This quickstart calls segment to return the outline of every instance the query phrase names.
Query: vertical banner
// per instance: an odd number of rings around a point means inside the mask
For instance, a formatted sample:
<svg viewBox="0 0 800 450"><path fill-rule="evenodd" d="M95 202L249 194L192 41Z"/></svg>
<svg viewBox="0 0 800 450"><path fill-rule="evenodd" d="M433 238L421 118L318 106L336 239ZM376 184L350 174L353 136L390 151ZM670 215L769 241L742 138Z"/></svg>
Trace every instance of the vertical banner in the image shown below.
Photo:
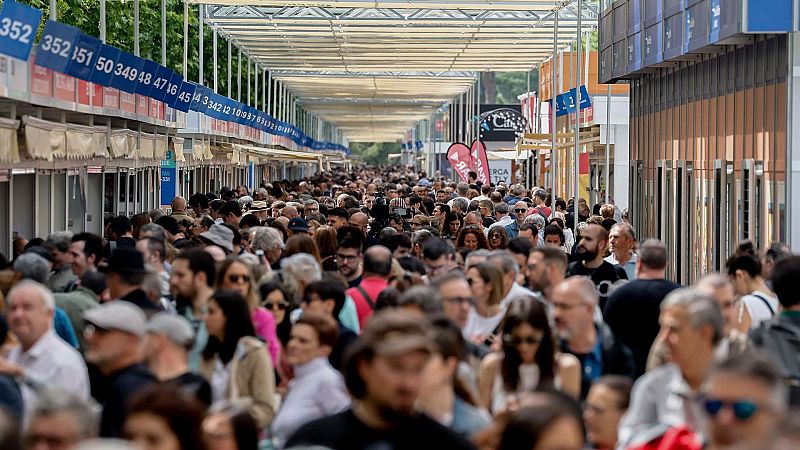
<svg viewBox="0 0 800 450"><path fill-rule="evenodd" d="M160 163L160 182L161 204L162 207L170 207L171 203L177 192L177 170L173 150L167 149L164 159Z"/></svg>
<svg viewBox="0 0 800 450"><path fill-rule="evenodd" d="M589 154L582 152L579 156L579 174L580 198L584 198L588 204L589 200L589 184L590 180L589 159Z"/></svg>
<svg viewBox="0 0 800 450"><path fill-rule="evenodd" d="M479 140L474 140L471 145L470 150L470 156L472 160L474 170L477 174L477 180L484 184L489 184L491 181L489 174L489 165L485 146L483 142Z"/></svg>
<svg viewBox="0 0 800 450"><path fill-rule="evenodd" d="M470 154L470 150L464 143L453 143L448 149L447 154L447 158L453 168L458 174L463 183L468 181L468 173L473 170L472 161Z"/></svg>

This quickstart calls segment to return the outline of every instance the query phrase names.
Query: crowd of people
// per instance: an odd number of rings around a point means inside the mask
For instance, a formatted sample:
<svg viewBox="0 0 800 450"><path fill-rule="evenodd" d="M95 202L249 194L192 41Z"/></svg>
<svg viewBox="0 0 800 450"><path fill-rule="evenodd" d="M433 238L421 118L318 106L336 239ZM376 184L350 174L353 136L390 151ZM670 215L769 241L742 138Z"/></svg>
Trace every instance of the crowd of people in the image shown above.
<svg viewBox="0 0 800 450"><path fill-rule="evenodd" d="M16 236L11 260L0 263L0 449L252 450L274 448L552 450L609 449L800 449L800 355L800 258L779 242L762 251L743 241L726 262L723 273L708 273L689 287L668 281L669 249L657 239L639 240L626 212L611 204L593 205L556 198L542 187L454 182L404 168L363 166L350 173L324 172L303 181L277 181L252 191L244 186L174 198L169 214L161 210L110 218L104 236L64 231L28 240Z"/></svg>

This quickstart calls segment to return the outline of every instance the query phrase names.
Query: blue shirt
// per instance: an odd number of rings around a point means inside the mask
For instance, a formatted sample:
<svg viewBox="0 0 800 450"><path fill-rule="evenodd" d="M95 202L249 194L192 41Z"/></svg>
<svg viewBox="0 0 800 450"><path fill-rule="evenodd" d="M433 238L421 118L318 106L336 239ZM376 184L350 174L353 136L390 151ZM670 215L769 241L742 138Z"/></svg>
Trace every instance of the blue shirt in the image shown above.
<svg viewBox="0 0 800 450"><path fill-rule="evenodd" d="M79 348L79 344L76 333L67 315L62 308L56 307L54 317L54 328L57 335L66 342L76 349Z"/></svg>
<svg viewBox="0 0 800 450"><path fill-rule="evenodd" d="M515 221L510 224L504 227L509 237L509 239L512 239L518 236L519 232L518 226L516 221Z"/></svg>

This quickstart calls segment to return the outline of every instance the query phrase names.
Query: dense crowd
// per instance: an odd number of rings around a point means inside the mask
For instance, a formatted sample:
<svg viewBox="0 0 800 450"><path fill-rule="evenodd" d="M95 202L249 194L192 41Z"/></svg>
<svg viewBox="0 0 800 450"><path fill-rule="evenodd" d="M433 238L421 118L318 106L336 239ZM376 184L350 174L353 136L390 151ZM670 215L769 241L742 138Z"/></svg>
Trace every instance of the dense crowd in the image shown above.
<svg viewBox="0 0 800 450"><path fill-rule="evenodd" d="M791 409L800 405L800 258L779 242L762 251L743 241L731 254L722 273L707 273L691 286L682 287L667 279L670 250L655 238L639 242L626 210L607 204L566 201L537 186L454 182L404 168L363 166L351 173L325 172L305 181L277 181L250 192L245 186L173 199L169 215L160 210L110 218L103 236L63 231L28 240L16 235L11 261L0 263L0 449L254 450L275 448L556 450L605 449L800 449L800 419Z"/></svg>

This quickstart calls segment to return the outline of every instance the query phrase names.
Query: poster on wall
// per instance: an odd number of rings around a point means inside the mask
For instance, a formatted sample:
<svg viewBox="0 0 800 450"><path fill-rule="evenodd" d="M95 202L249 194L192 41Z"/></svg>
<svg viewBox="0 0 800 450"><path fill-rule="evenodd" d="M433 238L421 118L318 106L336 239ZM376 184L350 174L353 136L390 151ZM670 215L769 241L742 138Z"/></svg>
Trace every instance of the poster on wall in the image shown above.
<svg viewBox="0 0 800 450"><path fill-rule="evenodd" d="M489 160L488 164L491 183L496 185L500 182L504 182L507 186L511 184L512 176L512 160L500 159L502 160Z"/></svg>

